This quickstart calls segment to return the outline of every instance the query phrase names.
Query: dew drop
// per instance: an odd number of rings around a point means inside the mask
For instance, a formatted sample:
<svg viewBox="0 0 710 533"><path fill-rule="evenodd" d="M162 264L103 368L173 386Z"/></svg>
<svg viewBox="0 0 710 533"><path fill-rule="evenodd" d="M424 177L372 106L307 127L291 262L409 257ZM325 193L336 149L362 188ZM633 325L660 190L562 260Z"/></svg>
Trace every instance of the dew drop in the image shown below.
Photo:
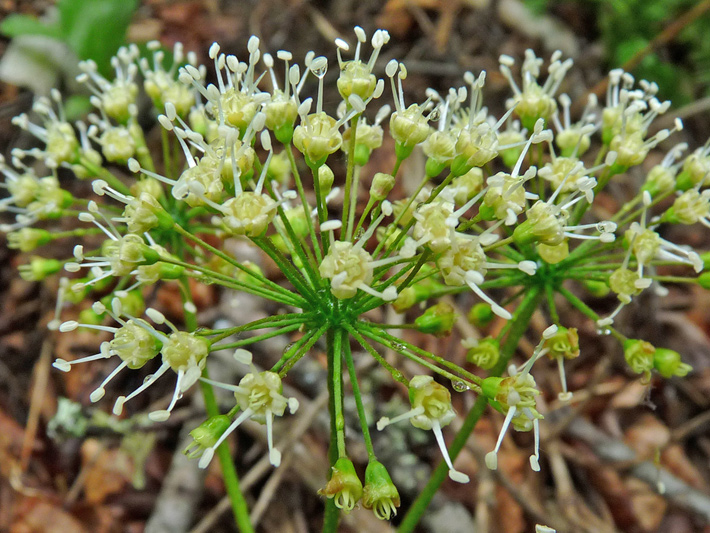
<svg viewBox="0 0 710 533"><path fill-rule="evenodd" d="M458 392L464 392L470 389L469 388L469 387L465 382L456 380L451 382L453 389Z"/></svg>
<svg viewBox="0 0 710 533"><path fill-rule="evenodd" d="M294 346L295 342L291 342L284 347L282 354L284 355Z"/></svg>

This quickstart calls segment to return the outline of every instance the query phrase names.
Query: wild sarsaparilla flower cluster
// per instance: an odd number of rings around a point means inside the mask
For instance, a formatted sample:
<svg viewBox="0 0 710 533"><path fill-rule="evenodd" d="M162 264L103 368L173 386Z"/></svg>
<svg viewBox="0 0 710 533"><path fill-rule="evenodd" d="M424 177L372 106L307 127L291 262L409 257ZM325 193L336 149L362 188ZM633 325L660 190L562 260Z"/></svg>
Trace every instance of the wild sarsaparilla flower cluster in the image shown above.
<svg viewBox="0 0 710 533"><path fill-rule="evenodd" d="M600 334L612 334L621 341L631 371L681 377L691 370L674 351L626 337L613 326L619 311L645 289L665 293L664 282L710 284L703 270L708 257L664 238L664 225L710 225L710 149L707 145L685 156L686 144L674 145L660 164L648 170L639 190L613 214L595 207L597 195L681 127L653 132L653 121L671 105L656 98L657 85L612 70L605 103L591 97L580 117L572 118L570 97L560 92L573 61L554 53L547 64L529 49L519 70L512 57L500 56L500 70L513 89L505 114L497 118L484 106L485 72L463 74L463 85L441 92L429 89L426 101L413 103L405 95L407 67L393 58L382 70L378 61L390 35L379 29L370 38L357 26L353 46L337 39L337 66L311 52L298 64L287 50L265 53L258 38L249 38L246 57L225 54L216 42L209 50L216 83L207 83L207 68L176 45L168 62L160 45L151 42L152 60L141 58L136 46L121 49L114 59L115 78L105 80L91 61L80 64L95 109L86 122L68 123L58 91L36 101L32 118L22 114L13 122L39 139L40 148L13 151L11 161L0 160L7 195L0 207L15 218L2 226L10 246L30 255L19 271L29 281L61 276L56 315L50 327L66 333L84 327L112 335L95 355L53 363L60 372L90 360L115 359L117 365L90 396L98 402L117 373L141 368L155 359L157 369L136 389L118 397L112 411L119 416L127 403L159 379L175 381L170 405L148 414L155 421L167 420L183 394L199 380L234 392L234 408L196 427L188 453L206 468L219 445L247 418L266 425L270 462L278 467L282 456L273 443L274 420L297 411L298 402L284 394L282 382L291 368L322 338L326 343L332 424L331 477L321 492L346 512L360 502L384 520L396 513L400 497L373 445L360 391L353 345L374 358L408 391L412 409L376 423L377 430L405 421L434 435L453 480L465 484L470 477L455 469L443 436L455 416L450 389L483 395L504 416L503 431L485 463L493 470L506 429L535 432L531 468L540 470L538 388L531 369L545 355L560 367L560 399L570 400L563 363L580 355L577 330L566 326L555 304L556 294L596 323ZM465 340L468 362L494 372L485 378L389 333L390 326L362 319L363 314L388 304L401 313L419 306L424 309L409 327L435 335L449 335L455 321L454 309L436 298L471 291L478 300L469 317L484 330L494 318L508 322L497 335ZM219 330L195 329L189 279L263 297L282 306L282 313L240 326ZM518 321L527 321L536 307L542 307L550 322L529 361L501 376L514 350L504 347ZM347 372L369 458L363 484L345 448L343 400ZM187 327L183 329L143 301L145 285L176 283L182 288ZM235 237L262 250L284 275L278 282L266 277L258 266L237 260L216 243ZM249 371L238 384L207 378L205 367L211 352L226 349ZM262 371L246 346L281 333L298 335L274 366ZM417 149L427 156L414 195L394 198L402 163ZM159 157L149 151L138 110L141 91L151 100L165 149ZM395 167L368 175L362 170L388 134L395 142ZM56 174L61 167L92 183L93 196L80 199L61 186ZM422 375L407 375L390 365L377 350L385 347L421 364ZM595 295L614 293L619 303L611 313L601 316L584 302L583 290ZM323 106L327 68L338 68L337 89L343 100L335 110ZM73 251L67 258L43 257L44 248L58 240ZM93 301L75 320L62 320L66 304ZM227 343L232 334L259 330L267 332ZM682 267L685 275L661 275L659 268ZM395 106L379 103L389 85ZM303 94L308 80L318 85L315 96ZM344 175L329 166L336 160L345 160ZM361 189L369 193L365 205L356 202Z"/></svg>

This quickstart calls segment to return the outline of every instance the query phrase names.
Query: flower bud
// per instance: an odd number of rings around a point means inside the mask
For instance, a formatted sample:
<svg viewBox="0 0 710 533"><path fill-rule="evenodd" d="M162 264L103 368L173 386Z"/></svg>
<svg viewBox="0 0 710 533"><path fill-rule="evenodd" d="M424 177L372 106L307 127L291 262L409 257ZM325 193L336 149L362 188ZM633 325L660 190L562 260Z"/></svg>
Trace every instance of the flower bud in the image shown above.
<svg viewBox="0 0 710 533"><path fill-rule="evenodd" d="M357 60L345 62L341 68L340 76L337 81L337 89L345 101L348 101L349 97L354 94L360 97L363 101L367 101L373 94L377 83L377 79L371 72L367 64Z"/></svg>
<svg viewBox="0 0 710 533"><path fill-rule="evenodd" d="M682 363L680 354L676 351L665 348L657 348L653 355L653 367L665 378L670 378L674 376L683 377L687 375L692 369L690 365Z"/></svg>
<svg viewBox="0 0 710 533"><path fill-rule="evenodd" d="M609 294L610 290L609 286L605 283L601 281L589 280L583 280L582 284L589 293L593 296L599 298L605 297Z"/></svg>
<svg viewBox="0 0 710 533"><path fill-rule="evenodd" d="M383 464L375 460L371 460L367 466L365 476L365 485L363 489L363 506L368 509L372 509L377 518L384 520L388 520L397 513L397 508L400 504L399 494L388 473Z"/></svg>
<svg viewBox="0 0 710 533"><path fill-rule="evenodd" d="M578 332L576 328L558 327L556 333L550 337L545 339L544 346L549 350L547 355L552 359L560 358L571 359L578 357L580 353Z"/></svg>
<svg viewBox="0 0 710 533"><path fill-rule="evenodd" d="M468 320L474 325L479 328L484 328L490 324L495 317L490 304L484 302L480 302L472 306L468 314Z"/></svg>
<svg viewBox="0 0 710 533"><path fill-rule="evenodd" d="M209 418L199 426L191 431L190 435L193 439L192 443L186 447L183 453L191 459L200 457L205 450L214 446L218 439L227 429L230 425L231 421L229 417L225 415L217 415Z"/></svg>
<svg viewBox="0 0 710 533"><path fill-rule="evenodd" d="M98 143L101 145L103 154L109 162L114 162L120 164L126 164L128 160L134 156L136 152L136 144L128 129L121 126L107 129L101 136Z"/></svg>
<svg viewBox="0 0 710 533"><path fill-rule="evenodd" d="M398 293L398 297L392 304L394 310L398 313L402 313L409 309L417 303L417 292L415 287L411 286L403 289Z"/></svg>
<svg viewBox="0 0 710 533"><path fill-rule="evenodd" d="M697 186L705 184L710 170L710 159L706 148L699 148L685 159L682 170L678 176L675 185L676 190L686 191Z"/></svg>
<svg viewBox="0 0 710 533"><path fill-rule="evenodd" d="M463 175L474 167L481 167L493 159L498 155L498 147L499 143L496 131L486 123L483 123L473 129L465 129L460 131L456 144L456 155L451 165L451 172L456 176Z"/></svg>
<svg viewBox="0 0 710 533"><path fill-rule="evenodd" d="M303 117L301 124L295 128L293 139L293 144L307 159L310 165L318 165L323 163L329 155L333 153L339 149L342 143L342 136L337 127L335 119L323 112L319 112Z"/></svg>
<svg viewBox="0 0 710 533"><path fill-rule="evenodd" d="M248 191L244 191L236 197L226 201L223 205L223 223L226 229L232 234L253 237L259 236L264 233L276 214L276 204L268 195Z"/></svg>
<svg viewBox="0 0 710 533"><path fill-rule="evenodd" d="M319 267L320 276L331 280L331 293L338 299L348 299L354 297L360 285L371 283L373 278L373 270L370 264L372 260L370 254L360 247L355 247L352 243L345 241L337 241L330 248Z"/></svg>
<svg viewBox="0 0 710 533"><path fill-rule="evenodd" d="M162 262L158 262L151 265L143 265L138 267L137 279L144 283L153 284L160 280L173 280L178 279L184 274L185 268L179 265Z"/></svg>
<svg viewBox="0 0 710 533"><path fill-rule="evenodd" d="M172 228L174 224L174 219L163 208L154 196L146 192L141 192L139 196L130 200L124 210L124 216L128 227L128 231L132 233L141 234L157 227L166 230Z"/></svg>
<svg viewBox="0 0 710 533"><path fill-rule="evenodd" d="M334 181L334 174L331 168L327 165L323 164L318 169L318 179L320 188L322 194L327 195L331 191Z"/></svg>
<svg viewBox="0 0 710 533"><path fill-rule="evenodd" d="M500 343L498 339L491 337L487 337L480 340L477 345L470 348L467 353L466 358L467 361L485 370L489 370L497 364L500 356Z"/></svg>
<svg viewBox="0 0 710 533"><path fill-rule="evenodd" d="M48 230L25 227L7 234L8 247L12 249L18 249L23 252L30 252L52 241L52 235Z"/></svg>
<svg viewBox="0 0 710 533"><path fill-rule="evenodd" d="M428 137L423 145L423 151L428 158L426 164L426 176L433 177L441 173L454 156L456 139L450 132L444 131L433 131Z"/></svg>
<svg viewBox="0 0 710 533"><path fill-rule="evenodd" d="M432 334L438 337L449 335L453 327L456 317L453 307L446 302L441 302L428 308L423 314L416 318L414 322L420 332Z"/></svg>
<svg viewBox="0 0 710 533"><path fill-rule="evenodd" d="M275 136L279 142L286 144L290 143L293 136L295 122L298 117L298 105L294 99L286 96L282 91L276 89L270 101L265 104L264 111L266 118L265 124L268 129L274 132Z"/></svg>
<svg viewBox="0 0 710 533"><path fill-rule="evenodd" d="M669 167L662 165L656 165L649 171L644 184L641 189L641 191L648 191L653 198L660 194L671 191L676 187L676 181L675 172Z"/></svg>
<svg viewBox="0 0 710 533"><path fill-rule="evenodd" d="M41 281L45 279L49 276L58 272L62 269L63 263L55 259L48 259L36 256L31 258L30 263L19 267L20 276L27 281Z"/></svg>
<svg viewBox="0 0 710 533"><path fill-rule="evenodd" d="M687 225L691 225L696 223L707 216L710 210L710 190L705 190L701 193L696 189L690 189L676 198L673 204L661 217L661 222L676 223Z"/></svg>
<svg viewBox="0 0 710 533"><path fill-rule="evenodd" d="M193 366L198 365L201 369L209 353L210 343L208 339L197 336L192 333L182 331L178 331L169 335L161 350L164 363L169 364L174 371L185 370Z"/></svg>
<svg viewBox="0 0 710 533"><path fill-rule="evenodd" d="M381 201L384 200L395 185L395 178L390 174L378 172L373 178L370 190L370 194L371 198L377 201Z"/></svg>
<svg viewBox="0 0 710 533"><path fill-rule="evenodd" d="M122 291L118 291L114 294L109 294L100 300L103 305L110 310L114 298L120 302L123 314L130 316L138 316L144 313L146 307L144 298L140 290L133 290L128 292Z"/></svg>
<svg viewBox="0 0 710 533"><path fill-rule="evenodd" d="M74 162L77 157L77 152L79 147L79 143L72 127L68 122L55 122L48 125L46 134L47 138L46 143L46 151L49 157L57 164Z"/></svg>
<svg viewBox="0 0 710 533"><path fill-rule="evenodd" d="M623 267L614 271L609 278L609 287L618 295L620 300L629 300L631 296L639 293L641 290L636 287L636 282L639 278L637 273Z"/></svg>
<svg viewBox="0 0 710 533"><path fill-rule="evenodd" d="M564 242L564 233L563 224L553 212L551 206L544 202L538 200L526 213L527 219L515 227L513 234L513 238L517 245L525 245L533 242L537 242L551 246L555 246Z"/></svg>
<svg viewBox="0 0 710 533"><path fill-rule="evenodd" d="M418 375L411 379L409 389L409 398L413 410L419 408L423 409L422 414L415 416L410 419L411 424L416 427L421 429L428 430L432 429L433 422L437 421L441 427L449 424L456 416L451 404L451 394L444 386L434 381L431 376Z"/></svg>
<svg viewBox="0 0 710 533"><path fill-rule="evenodd" d="M649 372L654 366L654 356L656 349L652 344L642 340L634 339L628 339L623 342L624 356L628 364L634 372L639 373Z"/></svg>
<svg viewBox="0 0 710 533"><path fill-rule="evenodd" d="M461 206L465 204L481 191L483 186L483 172L479 167L474 167L464 174L455 178L447 189L453 193L453 200L457 206Z"/></svg>
<svg viewBox="0 0 710 533"><path fill-rule="evenodd" d="M331 478L323 489L319 490L318 493L334 500L335 506L349 514L363 495L363 486L355 471L352 461L345 457L340 457L331 468Z"/></svg>
<svg viewBox="0 0 710 533"><path fill-rule="evenodd" d="M562 242L552 245L540 242L536 245L536 249L541 258L548 264L556 264L567 258L569 255L569 247L567 239L562 241Z"/></svg>
<svg viewBox="0 0 710 533"><path fill-rule="evenodd" d="M392 114L390 120L390 133L392 137L396 142L396 154L399 159L404 159L409 156L416 145L422 142L428 137L430 130L428 123L428 118L424 116L424 110L418 104L413 104L400 112L397 111Z"/></svg>

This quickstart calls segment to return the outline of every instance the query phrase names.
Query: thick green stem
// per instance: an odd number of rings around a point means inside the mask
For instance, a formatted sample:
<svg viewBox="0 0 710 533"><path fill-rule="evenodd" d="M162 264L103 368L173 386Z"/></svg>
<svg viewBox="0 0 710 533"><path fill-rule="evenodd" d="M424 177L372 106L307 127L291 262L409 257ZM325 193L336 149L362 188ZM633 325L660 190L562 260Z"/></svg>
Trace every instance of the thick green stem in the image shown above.
<svg viewBox="0 0 710 533"><path fill-rule="evenodd" d="M334 373L333 364L335 348L335 338L340 335L332 328L327 328L326 337L327 367L328 371L327 384L329 395L330 435L330 443L328 453L330 465L333 466L338 458L338 442L336 424L336 406L340 399L336 399L334 387ZM325 507L324 520L322 533L337 533L340 513L332 498L328 498L325 503Z"/></svg>
<svg viewBox="0 0 710 533"><path fill-rule="evenodd" d="M527 294L515 312L511 321L512 325L505 341L501 347L500 360L490 375L498 376L503 372L516 349L520 340L528 328L532 315L537 308L543 295L541 289L533 286ZM399 533L413 532L440 486L448 476L448 466L442 460L433 473L428 483L409 509L398 529ZM455 437L449 449L450 456L453 462L463 448L479 419L483 413L488 402L485 396L480 395L473 407L466 417L461 428Z"/></svg>

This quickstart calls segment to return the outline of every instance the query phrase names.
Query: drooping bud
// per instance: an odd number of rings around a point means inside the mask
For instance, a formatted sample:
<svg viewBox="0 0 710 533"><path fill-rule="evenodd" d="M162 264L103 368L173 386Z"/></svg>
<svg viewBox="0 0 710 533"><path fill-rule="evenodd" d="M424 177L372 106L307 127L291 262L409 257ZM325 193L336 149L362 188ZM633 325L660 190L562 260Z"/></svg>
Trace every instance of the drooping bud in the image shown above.
<svg viewBox="0 0 710 533"><path fill-rule="evenodd" d="M368 509L372 509L375 515L382 520L388 520L397 513L397 508L400 504L400 499L399 494L388 473L383 464L375 460L371 460L367 466L365 476L365 484L362 498L364 507Z"/></svg>
<svg viewBox="0 0 710 533"><path fill-rule="evenodd" d="M624 356L628 364L633 371L639 374L649 372L654 366L654 356L656 349L652 344L642 340L634 339L628 339L623 342Z"/></svg>
<svg viewBox="0 0 710 533"><path fill-rule="evenodd" d="M472 306L468 314L468 320L474 325L479 328L484 328L490 324L496 316L490 305L484 302L480 302Z"/></svg>
<svg viewBox="0 0 710 533"><path fill-rule="evenodd" d="M331 477L326 486L317 493L333 499L335 506L347 513L351 512L362 496L363 492L363 487L361 482L357 475L352 461L346 457L340 457L331 468Z"/></svg>
<svg viewBox="0 0 710 533"><path fill-rule="evenodd" d="M213 447L220 437L227 429L230 425L231 421L229 417L225 415L217 415L209 418L199 426L191 431L189 435L193 438L193 442L185 448L184 453L191 459L200 457L207 448Z"/></svg>
<svg viewBox="0 0 710 533"><path fill-rule="evenodd" d="M683 377L687 375L692 370L691 366L681 361L681 357L679 353L673 350L665 348L657 348L653 355L653 367L665 378L670 378L674 376Z"/></svg>
<svg viewBox="0 0 710 533"><path fill-rule="evenodd" d="M474 364L485 370L489 370L496 365L500 357L500 343L498 339L490 336L479 340L475 346L471 346L467 352L466 356L466 360L470 363Z"/></svg>

